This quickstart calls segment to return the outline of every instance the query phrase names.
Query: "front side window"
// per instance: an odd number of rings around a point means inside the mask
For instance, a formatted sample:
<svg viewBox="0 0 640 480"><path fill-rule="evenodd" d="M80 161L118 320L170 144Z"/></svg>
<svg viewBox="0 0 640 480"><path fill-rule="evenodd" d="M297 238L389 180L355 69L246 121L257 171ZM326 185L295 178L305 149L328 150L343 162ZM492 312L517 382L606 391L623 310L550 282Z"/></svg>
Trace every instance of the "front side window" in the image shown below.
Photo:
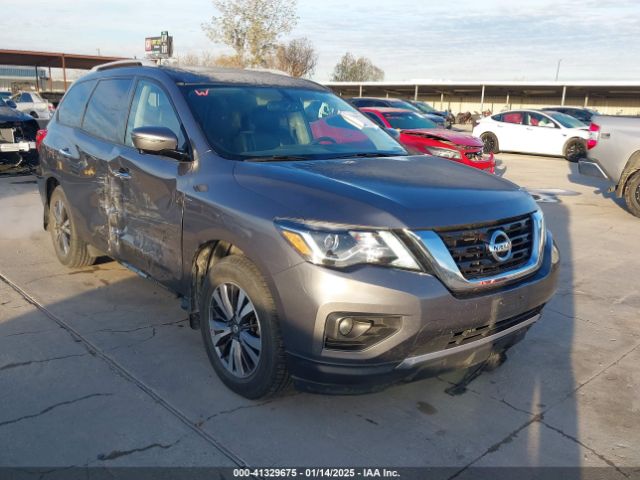
<svg viewBox="0 0 640 480"><path fill-rule="evenodd" d="M555 128L554 122L546 116L538 113L532 112L527 112L525 116L525 124L529 126L544 127Z"/></svg>
<svg viewBox="0 0 640 480"><path fill-rule="evenodd" d="M392 128L401 130L422 129L430 129L437 128L437 126L434 122L419 114L411 112L385 112L383 115Z"/></svg>
<svg viewBox="0 0 640 480"><path fill-rule="evenodd" d="M66 94L59 106L57 110L57 117L59 122L71 127L80 127L86 105L92 90L95 85L95 81L85 81L83 82L75 83Z"/></svg>
<svg viewBox="0 0 640 480"><path fill-rule="evenodd" d="M19 101L20 102L26 103L31 102L33 101L31 95L28 93L22 93L20 98Z"/></svg>
<svg viewBox="0 0 640 480"><path fill-rule="evenodd" d="M112 142L121 143L123 139L128 109L129 93L132 82L131 78L118 78L99 81L88 103L82 126L85 131L98 137Z"/></svg>
<svg viewBox="0 0 640 480"><path fill-rule="evenodd" d="M352 106L330 92L295 88L273 87L236 87L202 85L182 87L183 93L196 120L201 126L209 142L218 153L228 158L239 159L250 159L260 157L292 157L308 159L328 159L360 154L405 155L405 149L379 127Z"/></svg>
<svg viewBox="0 0 640 480"><path fill-rule="evenodd" d="M186 142L180 122L176 113L165 91L157 84L153 82L145 80L140 80L137 85L127 125L125 140L126 145L133 146L131 136L131 132L135 129L141 127L165 127L171 130L175 134L178 139L178 149L183 151L186 147Z"/></svg>

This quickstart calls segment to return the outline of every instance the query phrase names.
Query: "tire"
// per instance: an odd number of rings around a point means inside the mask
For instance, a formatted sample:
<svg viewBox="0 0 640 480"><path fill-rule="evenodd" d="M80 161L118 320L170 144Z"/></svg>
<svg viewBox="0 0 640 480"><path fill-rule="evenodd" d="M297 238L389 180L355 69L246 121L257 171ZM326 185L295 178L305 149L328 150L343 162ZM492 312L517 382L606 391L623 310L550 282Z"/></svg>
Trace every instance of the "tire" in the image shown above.
<svg viewBox="0 0 640 480"><path fill-rule="evenodd" d="M626 203L628 209L635 217L640 217L640 170L632 174L628 179L625 185L624 192L624 199Z"/></svg>
<svg viewBox="0 0 640 480"><path fill-rule="evenodd" d="M222 259L209 269L204 285L200 308L201 316L200 327L206 351L213 368L224 384L236 393L251 400L275 395L283 390L289 383L289 376L286 366L285 355L275 303L264 277L249 259L241 255L231 255Z"/></svg>
<svg viewBox="0 0 640 480"><path fill-rule="evenodd" d="M483 153L499 153L499 145L497 137L492 132L485 132L480 137L483 142Z"/></svg>
<svg viewBox="0 0 640 480"><path fill-rule="evenodd" d="M565 145L563 153L565 159L571 162L576 162L581 159L586 157L587 150L586 143L581 139L575 138L569 140Z"/></svg>
<svg viewBox="0 0 640 480"><path fill-rule="evenodd" d="M95 257L90 255L87 243L78 237L74 220L70 213L69 203L61 187L57 186L52 194L49 203L49 221L48 228L51 234L54 248L59 261L64 265L70 268L74 268L88 266L95 263Z"/></svg>

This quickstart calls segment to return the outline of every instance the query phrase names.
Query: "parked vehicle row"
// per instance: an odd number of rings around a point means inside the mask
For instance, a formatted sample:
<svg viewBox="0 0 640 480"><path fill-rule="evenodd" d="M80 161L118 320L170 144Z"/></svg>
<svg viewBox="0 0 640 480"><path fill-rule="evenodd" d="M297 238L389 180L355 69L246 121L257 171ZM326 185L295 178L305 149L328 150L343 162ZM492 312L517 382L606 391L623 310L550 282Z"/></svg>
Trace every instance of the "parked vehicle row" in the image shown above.
<svg viewBox="0 0 640 480"><path fill-rule="evenodd" d="M151 277L181 296L193 328L200 328L211 365L225 384L239 394L253 399L281 391L291 377L300 388L337 393L357 393L458 368L493 363L525 335L557 288L559 255L541 210L531 196L510 182L436 156L413 156L373 121L318 83L262 72L238 72L221 69L191 71L131 62L104 65L74 83L63 99L40 144L41 170L38 181L44 208L44 222L50 232L57 257L65 265L74 267L90 265L104 253L144 276Z"/></svg>
<svg viewBox="0 0 640 480"><path fill-rule="evenodd" d="M360 97L350 99L351 104L358 108L374 107L398 108L419 113L439 127L446 127L446 118L438 112L425 112L419 107L408 101L392 98Z"/></svg>

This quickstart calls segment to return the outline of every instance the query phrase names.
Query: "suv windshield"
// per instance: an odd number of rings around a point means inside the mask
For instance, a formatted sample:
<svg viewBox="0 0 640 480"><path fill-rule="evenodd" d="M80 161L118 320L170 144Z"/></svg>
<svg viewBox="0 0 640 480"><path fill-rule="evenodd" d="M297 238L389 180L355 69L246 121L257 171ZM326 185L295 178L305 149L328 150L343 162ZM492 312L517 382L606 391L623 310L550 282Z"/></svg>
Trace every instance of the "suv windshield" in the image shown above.
<svg viewBox="0 0 640 480"><path fill-rule="evenodd" d="M567 128L584 128L588 127L584 123L577 119L569 115L563 113L557 112L550 112L549 115L550 116L564 127Z"/></svg>
<svg viewBox="0 0 640 480"><path fill-rule="evenodd" d="M183 93L195 118L201 126L211 145L218 153L228 158L241 159L272 158L277 159L324 159L362 155L406 155L406 151L393 138L347 103L329 92L292 88L268 87L237 87L202 85L182 87Z"/></svg>
<svg viewBox="0 0 640 480"><path fill-rule="evenodd" d="M417 129L430 129L437 128L437 125L432 121L419 114L411 112L386 112L382 114L393 128L402 130Z"/></svg>

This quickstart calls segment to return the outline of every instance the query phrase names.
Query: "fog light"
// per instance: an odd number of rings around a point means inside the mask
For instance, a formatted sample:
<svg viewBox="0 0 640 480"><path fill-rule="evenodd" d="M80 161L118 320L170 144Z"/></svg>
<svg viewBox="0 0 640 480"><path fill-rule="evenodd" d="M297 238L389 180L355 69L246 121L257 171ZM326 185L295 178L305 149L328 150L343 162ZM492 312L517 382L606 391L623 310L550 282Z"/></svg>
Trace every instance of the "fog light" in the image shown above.
<svg viewBox="0 0 640 480"><path fill-rule="evenodd" d="M353 327L354 323L352 318L345 318L339 321L339 331L341 335L346 336L350 334L353 329Z"/></svg>
<svg viewBox="0 0 640 480"><path fill-rule="evenodd" d="M328 316L325 332L325 348L344 350L362 350L377 343L398 331L401 325L401 317L397 316L381 316L365 314L343 314L335 313Z"/></svg>

